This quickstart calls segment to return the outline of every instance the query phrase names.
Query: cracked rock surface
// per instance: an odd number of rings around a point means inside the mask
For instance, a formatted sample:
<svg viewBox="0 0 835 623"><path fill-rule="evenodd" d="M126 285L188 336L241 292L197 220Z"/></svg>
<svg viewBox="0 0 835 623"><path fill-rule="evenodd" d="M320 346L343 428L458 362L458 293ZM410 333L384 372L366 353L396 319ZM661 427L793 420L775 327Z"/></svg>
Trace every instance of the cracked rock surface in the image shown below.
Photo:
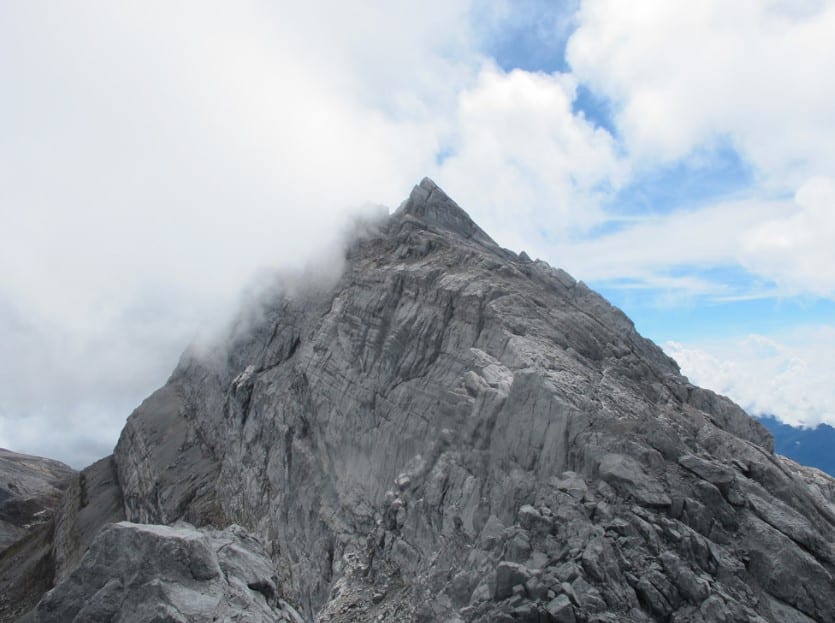
<svg viewBox="0 0 835 623"><path fill-rule="evenodd" d="M304 284L268 297L242 315L227 337L207 351L188 350L166 385L147 399L129 418L112 458L115 484L99 487L106 499L120 498L125 518L132 522L168 524L182 520L199 527L241 525L265 544L277 594L307 621L416 621L645 622L835 622L835 489L831 478L774 455L770 434L728 399L689 384L672 359L638 333L624 314L563 271L499 247L436 184L424 179L394 215L370 228L347 249L345 270L335 283ZM58 606L84 539L67 540L63 582L44 600ZM109 520L104 515L63 519L64 534L91 534Z"/></svg>

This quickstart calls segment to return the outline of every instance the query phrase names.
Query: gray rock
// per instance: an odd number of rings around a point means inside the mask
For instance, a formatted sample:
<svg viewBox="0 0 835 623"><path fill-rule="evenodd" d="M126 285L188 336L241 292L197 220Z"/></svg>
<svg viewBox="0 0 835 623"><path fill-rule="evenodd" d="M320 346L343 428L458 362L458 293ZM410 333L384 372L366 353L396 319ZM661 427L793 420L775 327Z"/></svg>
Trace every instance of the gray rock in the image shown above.
<svg viewBox="0 0 835 623"><path fill-rule="evenodd" d="M55 574L51 541L56 512L61 503L62 495L74 473L72 469L58 461L14 453L0 448L0 621L12 621L35 605L40 596L51 586Z"/></svg>
<svg viewBox="0 0 835 623"><path fill-rule="evenodd" d="M480 537L480 541L485 548L491 548L501 541L502 533L504 529L504 526L495 515L490 515L481 531Z"/></svg>
<svg viewBox="0 0 835 623"><path fill-rule="evenodd" d="M696 605L702 603L710 593L710 584L708 579L699 577L690 566L685 563L674 553L670 551L666 551L661 554L660 559L667 575L684 598Z"/></svg>
<svg viewBox="0 0 835 623"><path fill-rule="evenodd" d="M602 457L599 467L599 476L605 481L631 496L644 505L653 506L667 506L671 505L671 499L665 492L663 487L658 481L647 474L638 461L631 457L619 454L609 453Z"/></svg>
<svg viewBox="0 0 835 623"><path fill-rule="evenodd" d="M679 464L705 480L717 486L726 486L731 484L735 478L735 474L733 470L729 468L693 455L687 454L678 459Z"/></svg>
<svg viewBox="0 0 835 623"><path fill-rule="evenodd" d="M294 603L306 621L453 621L548 620L551 602L581 621L729 621L834 620L835 485L831 479L774 456L770 434L728 399L690 385L671 358L639 334L624 314L565 272L500 248L436 184L424 179L393 216L369 226L347 247L344 271L337 280L286 280L253 303L213 346L186 351L169 381L130 416L108 467L88 472L102 509L83 512L73 489L62 509L54 544L62 582L46 599L54 608L79 606L65 588L91 535L114 516L117 499L130 521L170 524L182 519L200 527L240 524L266 544L272 576L257 585ZM122 586L103 581L87 604L105 612L132 599ZM206 595L223 602L235 586L205 571ZM181 607L157 600L164 612Z"/></svg>
<svg viewBox="0 0 835 623"><path fill-rule="evenodd" d="M558 489L566 492L577 500L582 500L585 496L588 488L583 478L578 474L569 471L561 474L559 478L553 478L551 482Z"/></svg>
<svg viewBox="0 0 835 623"><path fill-rule="evenodd" d="M138 622L165 621L199 622L223 621L280 622L297 622L302 620L292 607L278 597L270 560L259 544L236 525L221 531L198 530L186 524L174 526L146 525L121 522L106 527L98 535L74 571L45 596L36 609L32 620L36 623L126 620Z"/></svg>
<svg viewBox="0 0 835 623"><path fill-rule="evenodd" d="M74 471L62 463L49 459L15 453L0 447L0 553L21 539L36 526L48 523L51 518Z"/></svg>
<svg viewBox="0 0 835 623"><path fill-rule="evenodd" d="M531 572L523 565L511 562L503 561L496 567L496 584L494 594L494 599L499 600L505 599L513 595L513 589L517 586L524 586L531 578Z"/></svg>
<svg viewBox="0 0 835 623"><path fill-rule="evenodd" d="M102 527L107 524L124 520L125 515L121 493L112 456L108 456L79 472L72 478L56 515L53 543L53 550L55 569L55 581L61 581L73 570Z"/></svg>
<svg viewBox="0 0 835 623"><path fill-rule="evenodd" d="M576 619L574 612L574 608L569 598L564 593L551 600L547 605L546 610L550 618L550 623L575 623Z"/></svg>

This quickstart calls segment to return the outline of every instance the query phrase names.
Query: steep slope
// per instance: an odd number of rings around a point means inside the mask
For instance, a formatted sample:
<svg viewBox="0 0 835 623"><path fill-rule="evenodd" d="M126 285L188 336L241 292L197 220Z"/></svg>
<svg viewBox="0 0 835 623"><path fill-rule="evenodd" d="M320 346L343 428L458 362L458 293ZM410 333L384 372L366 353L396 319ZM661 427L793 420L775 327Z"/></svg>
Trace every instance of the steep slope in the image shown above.
<svg viewBox="0 0 835 623"><path fill-rule="evenodd" d="M771 435L729 400L691 385L659 347L640 337L626 316L566 273L499 247L430 180L423 180L397 212L348 248L345 269L337 284L304 284L250 311L212 352L186 353L166 386L147 399L128 420L113 457L128 521L166 524L182 519L198 526L239 524L262 539L275 567L277 591L309 620L332 621L835 621L835 515L827 482L774 456Z"/></svg>
<svg viewBox="0 0 835 623"><path fill-rule="evenodd" d="M0 620L10 620L32 607L41 593L48 589L53 579L53 564L51 544L56 510L62 500L62 494L74 472L71 468L58 461L15 453L0 448L0 588Z"/></svg>

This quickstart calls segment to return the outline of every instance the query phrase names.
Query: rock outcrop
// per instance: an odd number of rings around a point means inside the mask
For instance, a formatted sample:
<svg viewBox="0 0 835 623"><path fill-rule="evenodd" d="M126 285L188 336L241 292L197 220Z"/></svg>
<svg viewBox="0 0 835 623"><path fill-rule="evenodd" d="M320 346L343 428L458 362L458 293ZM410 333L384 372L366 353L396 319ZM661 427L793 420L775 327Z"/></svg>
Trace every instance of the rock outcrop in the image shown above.
<svg viewBox="0 0 835 623"><path fill-rule="evenodd" d="M303 623L294 609L277 596L271 561L258 542L237 526L231 526L222 531L197 529L187 524L171 526L149 525L120 522L105 527L97 536L73 572L44 598L26 620L35 623L52 623L112 621L130 621L138 623L209 623L219 621L245 621L249 623Z"/></svg>
<svg viewBox="0 0 835 623"><path fill-rule="evenodd" d="M52 549L56 582L65 579L78 564L83 554L89 547L103 525L124 520L125 515L121 493L117 478L113 457L109 456L80 471L70 481L56 517Z"/></svg>
<svg viewBox="0 0 835 623"><path fill-rule="evenodd" d="M263 542L274 572L275 593L309 621L520 621L543 622L666 621L835 622L835 520L832 479L774 456L771 435L728 399L691 385L671 358L639 334L625 315L565 272L501 248L433 183L424 179L401 208L347 248L345 269L337 284L307 283L265 299L257 310L249 310L212 350L186 353L166 385L150 397L130 416L111 460L115 474L105 499L121 499L126 520L164 525L184 520L199 527L240 525ZM63 581L38 609L75 607L87 575L70 572L86 540L113 515L61 516ZM122 525L100 533L104 542L124 532L126 550L141 529ZM102 547L96 539L78 570ZM133 600L123 582L118 599Z"/></svg>
<svg viewBox="0 0 835 623"><path fill-rule="evenodd" d="M0 448L0 589L0 620L11 620L34 606L40 594L49 588L53 580L52 539L55 513L62 500L63 492L74 473L72 469L58 461L14 453Z"/></svg>

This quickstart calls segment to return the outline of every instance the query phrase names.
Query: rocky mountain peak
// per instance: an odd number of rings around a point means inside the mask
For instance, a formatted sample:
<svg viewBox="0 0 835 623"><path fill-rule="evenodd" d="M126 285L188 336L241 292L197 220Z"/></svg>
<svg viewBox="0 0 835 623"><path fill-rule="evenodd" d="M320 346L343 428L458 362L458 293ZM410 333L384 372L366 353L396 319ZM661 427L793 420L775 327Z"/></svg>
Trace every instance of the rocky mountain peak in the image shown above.
<svg viewBox="0 0 835 623"><path fill-rule="evenodd" d="M471 217L432 180L426 176L414 187L407 200L403 202L394 215L401 218L413 218L424 223L428 226L466 238L474 240L486 246L497 247L496 243L473 221Z"/></svg>
<svg viewBox="0 0 835 623"><path fill-rule="evenodd" d="M776 456L770 434L729 399L692 385L659 347L639 335L625 314L563 271L499 248L436 184L425 178L389 220L352 244L338 283L275 299L209 360L190 355L165 385L146 399L128 419L113 455L82 471L70 484L55 518L50 556L41 559L43 543L14 545L19 556L42 561L60 582L25 621L103 620L137 611L168 621L242 620L346 623L358 621L596 623L835 622L835 480Z"/></svg>

